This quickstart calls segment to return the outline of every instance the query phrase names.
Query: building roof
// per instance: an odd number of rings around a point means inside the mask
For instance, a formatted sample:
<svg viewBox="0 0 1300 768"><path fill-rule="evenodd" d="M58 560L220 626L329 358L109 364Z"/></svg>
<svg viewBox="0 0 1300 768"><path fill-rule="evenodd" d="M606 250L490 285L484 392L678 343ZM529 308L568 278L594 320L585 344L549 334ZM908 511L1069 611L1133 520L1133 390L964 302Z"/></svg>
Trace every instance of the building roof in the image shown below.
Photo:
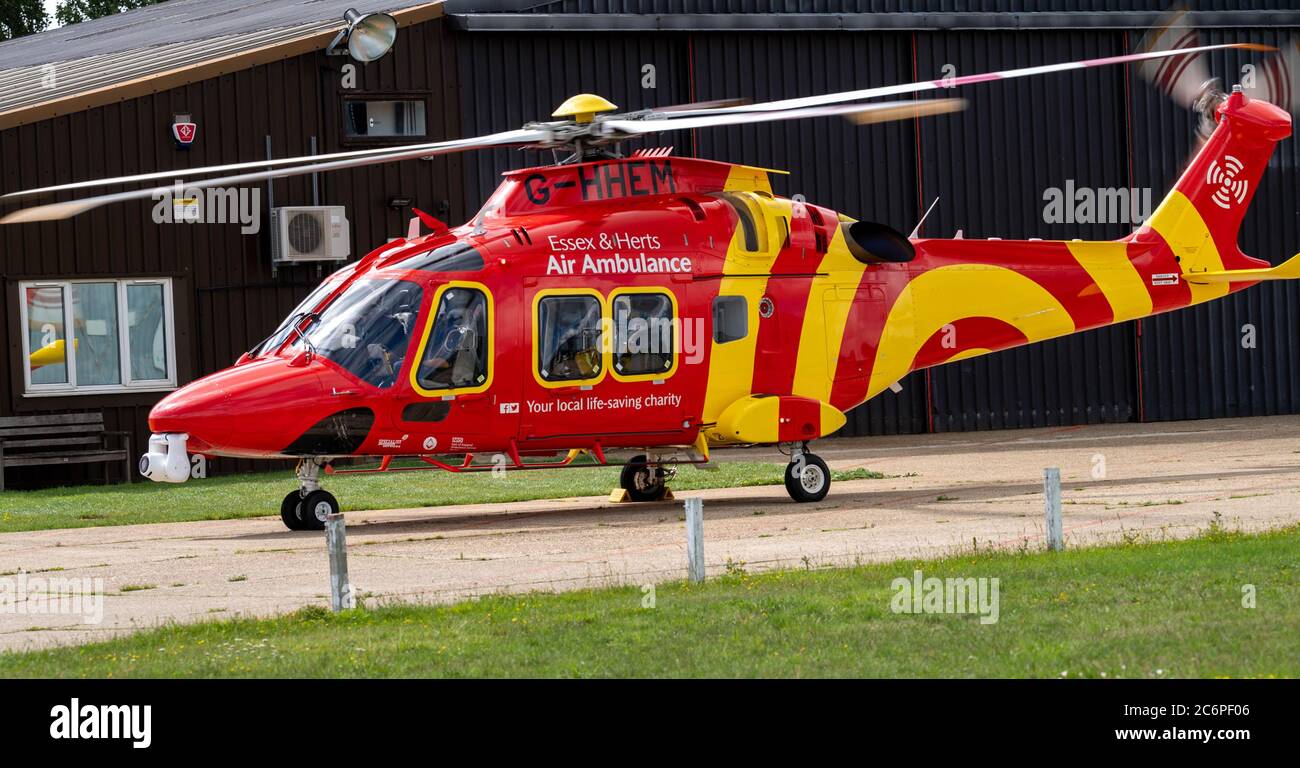
<svg viewBox="0 0 1300 768"><path fill-rule="evenodd" d="M0 43L0 129L154 92L323 48L343 26L342 17L347 8L393 13L402 27L442 15L442 3L408 0L234 0L173 0Z"/></svg>

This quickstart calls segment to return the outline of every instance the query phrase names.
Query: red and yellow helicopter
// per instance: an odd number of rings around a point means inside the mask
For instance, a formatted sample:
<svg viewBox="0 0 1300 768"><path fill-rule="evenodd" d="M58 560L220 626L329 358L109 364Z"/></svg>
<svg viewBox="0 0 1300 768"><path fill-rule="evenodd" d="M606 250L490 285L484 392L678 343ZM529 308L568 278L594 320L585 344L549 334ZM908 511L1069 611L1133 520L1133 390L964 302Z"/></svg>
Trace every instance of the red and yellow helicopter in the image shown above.
<svg viewBox="0 0 1300 768"><path fill-rule="evenodd" d="M1300 255L1275 268L1238 250L1236 232L1276 142L1291 134L1288 111L1241 92L1183 86L1199 70L1161 64L1216 49L1257 45L1183 46L1128 55L749 105L714 103L620 114L598 95L574 96L547 121L479 138L193 169L185 188L224 186L503 145L569 152L560 163L510 172L473 220L452 229L421 212L406 237L385 244L327 278L270 336L227 369L182 387L152 408L150 449L140 460L140 473L155 481L182 482L190 477L190 455L298 459L299 487L284 498L281 517L290 529L319 529L340 504L319 481L343 457L382 457L377 471L442 470L460 472L622 464L622 487L637 502L662 498L676 465L706 463L717 446L777 444L790 450L785 486L796 501L821 501L828 492L831 473L807 445L841 428L846 412L894 385L910 371L1210 301L1264 280L1300 278ZM664 148L619 155L618 144L649 133L841 114L864 124L939 114L962 108L954 99L872 102L866 99L1136 61L1211 121L1213 131L1167 197L1137 231L1114 242L921 239L806 202L774 196L767 169L675 156ZM157 196L171 185L42 205L9 214L6 223L65 218L108 203ZM16 193L23 195L176 177L169 171Z"/></svg>

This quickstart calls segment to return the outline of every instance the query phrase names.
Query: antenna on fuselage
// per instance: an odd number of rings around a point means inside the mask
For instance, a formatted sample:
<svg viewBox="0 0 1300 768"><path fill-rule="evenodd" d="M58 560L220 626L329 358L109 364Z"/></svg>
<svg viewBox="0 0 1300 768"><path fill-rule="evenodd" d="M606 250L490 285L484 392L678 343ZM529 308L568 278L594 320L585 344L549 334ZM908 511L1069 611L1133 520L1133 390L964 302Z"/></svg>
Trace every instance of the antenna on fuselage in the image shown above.
<svg viewBox="0 0 1300 768"><path fill-rule="evenodd" d="M918 222L916 226L908 236L909 239L914 239L918 237L921 227L926 219L937 204L939 200L937 196Z"/></svg>

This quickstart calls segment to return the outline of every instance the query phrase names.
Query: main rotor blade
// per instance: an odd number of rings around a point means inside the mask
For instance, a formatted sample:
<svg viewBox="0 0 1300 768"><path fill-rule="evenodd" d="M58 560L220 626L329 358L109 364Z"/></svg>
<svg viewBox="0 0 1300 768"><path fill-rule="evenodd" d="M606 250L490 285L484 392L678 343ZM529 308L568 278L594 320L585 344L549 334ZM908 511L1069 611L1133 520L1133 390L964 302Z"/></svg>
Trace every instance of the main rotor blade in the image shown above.
<svg viewBox="0 0 1300 768"><path fill-rule="evenodd" d="M311 173L324 172L491 147L525 144L549 140L551 134L544 130L523 129L478 137L403 148L393 148L385 154L351 158L329 162L303 165L267 171L191 181L75 200L41 205L12 212L0 220L0 224L8 224L65 219L108 204L140 199L155 198L160 199L178 190L184 191L222 186L232 186Z"/></svg>
<svg viewBox="0 0 1300 768"><path fill-rule="evenodd" d="M1251 50L1275 50L1270 46L1248 43L1231 43L1170 50L1152 51L994 72L864 89L709 110L688 110L671 113L680 117L710 114L777 111L805 108L887 96L893 96L978 83L1012 79L1131 62L1145 61L1200 53L1206 51L1233 48Z"/></svg>
<svg viewBox="0 0 1300 768"><path fill-rule="evenodd" d="M222 172L290 165L300 165L359 157L367 157L421 149L437 149L449 143L467 141L460 139L453 142L436 142L395 146L318 155L270 159L221 165L153 172L113 178L88 180L8 193L0 199L8 199L94 187L133 183L161 179L173 180ZM494 134L483 139L490 139L503 134Z"/></svg>
<svg viewBox="0 0 1300 768"><path fill-rule="evenodd" d="M600 123L602 128L625 134L643 134L674 130L812 118L827 116L843 115L860 124L900 120L961 110L967 103L962 99L941 99L935 100L880 102L865 104L823 106L779 111L765 111L757 113L724 113L682 118L649 120L605 120Z"/></svg>

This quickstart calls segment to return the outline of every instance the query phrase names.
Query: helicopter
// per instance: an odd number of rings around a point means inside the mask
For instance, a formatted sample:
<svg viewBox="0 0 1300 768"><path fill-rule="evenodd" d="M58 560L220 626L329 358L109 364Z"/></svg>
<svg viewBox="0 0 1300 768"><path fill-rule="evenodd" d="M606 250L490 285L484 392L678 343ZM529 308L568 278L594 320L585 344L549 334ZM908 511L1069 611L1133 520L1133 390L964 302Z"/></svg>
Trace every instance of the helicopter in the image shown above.
<svg viewBox="0 0 1300 768"><path fill-rule="evenodd" d="M271 334L228 368L168 393L149 413L152 436L138 470L152 481L179 483L190 478L191 455L297 460L297 487L283 498L280 517L290 530L320 530L341 505L322 485L323 475L357 472L485 472L621 465L620 488L631 502L662 500L678 466L708 466L712 450L725 446L779 445L789 456L784 487L795 502L820 502L830 490L831 472L809 444L842 428L846 412L896 385L908 372L1217 299L1265 280L1300 278L1300 254L1277 267L1239 251L1236 233L1275 144L1291 134L1289 111L1234 88L1226 94L1196 66L1161 66L1222 48L1267 49L1254 44L1179 44L1118 56L752 104L713 102L623 113L597 94L580 94L563 103L548 120L477 138L190 169L186 189L225 186L487 148L512 147L557 152L557 163L510 171L473 219L454 228L418 210L408 232L328 276ZM866 124L943 115L964 108L962 99L867 100L1129 62L1138 63L1209 126L1203 144L1173 188L1137 231L1105 242L924 238L773 192L770 169L675 155L666 146L621 153L623 142L667 131L835 116ZM152 197L172 189L171 184L40 205L9 213L0 224L62 219L114 202ZM177 178L166 171L12 193L9 198ZM378 467L341 466L355 456L378 460Z"/></svg>

